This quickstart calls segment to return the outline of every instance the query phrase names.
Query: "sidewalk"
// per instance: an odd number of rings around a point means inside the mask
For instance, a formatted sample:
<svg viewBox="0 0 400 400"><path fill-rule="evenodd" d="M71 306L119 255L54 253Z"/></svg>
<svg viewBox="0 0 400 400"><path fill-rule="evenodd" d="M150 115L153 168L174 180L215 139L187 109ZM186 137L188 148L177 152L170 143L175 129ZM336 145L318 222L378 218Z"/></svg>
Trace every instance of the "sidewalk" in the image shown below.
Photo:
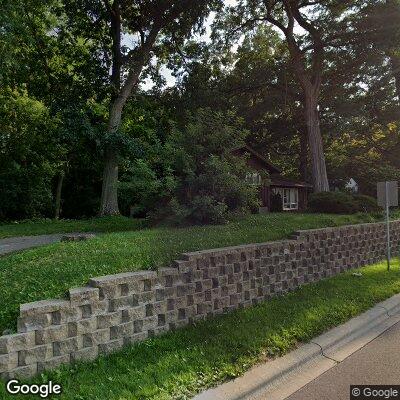
<svg viewBox="0 0 400 400"><path fill-rule="evenodd" d="M400 385L400 360L399 355L400 333L400 322L387 330L375 339L337 365L326 372L287 398L287 400L321 400L325 399L348 400L350 392L350 385Z"/></svg>
<svg viewBox="0 0 400 400"><path fill-rule="evenodd" d="M396 324L400 321L400 293L374 307L368 311L342 325L331 330L284 356L269 362L256 366L247 372L243 376L197 395L194 400L282 400L294 395L289 400L318 399L334 399L337 395L321 394L325 390L336 390L338 377L342 362L392 327L396 325L393 329L400 334L400 326ZM362 374L361 366L352 365L355 374L346 377L347 381L343 380L342 391L345 395L344 399L349 399L349 383L358 384L356 372ZM321 386L316 378L324 379L323 376L328 376L329 386ZM336 374L335 378L329 378L329 373ZM393 357L398 357L398 352L394 351ZM312 385L304 386L313 381ZM304 387L304 392L299 390ZM390 382L394 384L400 382Z"/></svg>

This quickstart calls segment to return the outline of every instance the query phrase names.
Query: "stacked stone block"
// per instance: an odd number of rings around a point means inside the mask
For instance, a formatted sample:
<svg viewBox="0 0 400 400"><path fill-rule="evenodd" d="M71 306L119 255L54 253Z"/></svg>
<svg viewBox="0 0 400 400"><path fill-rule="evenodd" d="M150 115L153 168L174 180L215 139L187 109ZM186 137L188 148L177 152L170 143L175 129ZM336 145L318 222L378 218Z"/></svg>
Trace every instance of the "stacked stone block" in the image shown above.
<svg viewBox="0 0 400 400"><path fill-rule="evenodd" d="M382 260L386 253L385 224L375 223L296 232L291 240L247 245L182 254L181 259L174 262L171 268L163 268L156 271L146 271L130 272L91 279L86 287L70 289L67 300L47 300L21 305L17 323L18 333L0 337L0 374L3 379L15 377L29 377L46 370L76 361L93 360L101 353L110 353L124 346L188 324L196 320L249 306L294 289L306 283L314 282L337 274L348 269L370 264ZM398 253L400 242L400 221L391 222L392 251Z"/></svg>

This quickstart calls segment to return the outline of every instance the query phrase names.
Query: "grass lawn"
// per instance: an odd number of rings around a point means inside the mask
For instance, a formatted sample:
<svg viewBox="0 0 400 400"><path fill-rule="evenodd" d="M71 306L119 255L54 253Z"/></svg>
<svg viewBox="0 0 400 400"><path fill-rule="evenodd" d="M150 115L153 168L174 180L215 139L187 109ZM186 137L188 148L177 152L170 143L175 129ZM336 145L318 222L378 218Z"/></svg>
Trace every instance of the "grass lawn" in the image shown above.
<svg viewBox="0 0 400 400"><path fill-rule="evenodd" d="M294 230L331 226L372 220L370 216L363 214L348 216L309 214L284 214L253 215L233 221L227 225L213 226L199 226L183 228L141 228L134 231L104 234L94 239L82 242L64 242L25 251L0 258L0 333L6 328L15 330L20 304L49 298L60 297L70 288L86 284L89 278L126 271L154 268L168 263L183 252L256 242L261 242L280 239L289 236Z"/></svg>
<svg viewBox="0 0 400 400"><path fill-rule="evenodd" d="M57 233L78 232L105 232L126 231L136 229L141 225L141 221L121 216L116 217L105 217L82 220L57 220L47 219L35 221L30 220L5 224L0 224L0 239L10 237L30 235L37 235Z"/></svg>
<svg viewBox="0 0 400 400"><path fill-rule="evenodd" d="M123 349L119 352L107 357L101 357L93 363L66 366L59 370L47 373L33 380L38 383L45 382L50 379L63 385L63 393L59 398L67 400L88 399L94 400L173 399L186 399L201 390L239 375L256 363L267 358L280 355L294 348L298 343L307 341L331 327L335 326L368 309L376 303L400 292L400 273L397 267L387 273L385 262L361 269L363 277L354 277L350 272L313 284L305 286L291 293L250 308L240 310L205 321ZM8 397L4 390L4 385L0 385L0 398L27 399L32 397Z"/></svg>

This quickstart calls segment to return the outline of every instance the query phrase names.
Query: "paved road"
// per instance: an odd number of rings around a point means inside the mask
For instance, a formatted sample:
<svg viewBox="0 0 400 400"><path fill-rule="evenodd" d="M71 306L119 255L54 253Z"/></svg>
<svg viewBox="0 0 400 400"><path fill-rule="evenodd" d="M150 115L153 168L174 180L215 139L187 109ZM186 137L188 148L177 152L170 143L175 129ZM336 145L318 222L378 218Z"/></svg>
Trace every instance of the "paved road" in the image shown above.
<svg viewBox="0 0 400 400"><path fill-rule="evenodd" d="M292 395L287 398L287 400L348 400L350 397L350 385L378 385L382 384L393 385L400 385L400 323L397 323L381 335L337 365L314 380Z"/></svg>
<svg viewBox="0 0 400 400"><path fill-rule="evenodd" d="M64 233L58 234L41 235L33 236L28 236L16 237L4 239L0 239L0 256L13 252L30 248L37 247L53 243L60 241L62 236L67 235ZM87 233L81 234L77 233L68 233L68 235L91 235Z"/></svg>

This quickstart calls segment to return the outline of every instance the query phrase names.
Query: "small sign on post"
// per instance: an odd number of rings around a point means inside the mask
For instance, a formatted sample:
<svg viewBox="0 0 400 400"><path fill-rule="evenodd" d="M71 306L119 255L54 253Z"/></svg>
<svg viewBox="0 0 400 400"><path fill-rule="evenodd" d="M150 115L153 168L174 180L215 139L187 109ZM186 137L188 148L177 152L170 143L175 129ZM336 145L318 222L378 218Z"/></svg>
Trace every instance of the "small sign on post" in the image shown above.
<svg viewBox="0 0 400 400"><path fill-rule="evenodd" d="M390 207L398 206L398 185L397 181L388 181L384 182L378 182L377 189L378 205L386 210L386 227L387 249L387 265L389 271L390 269L390 262L391 258L390 249L390 222L389 224L390 216Z"/></svg>

